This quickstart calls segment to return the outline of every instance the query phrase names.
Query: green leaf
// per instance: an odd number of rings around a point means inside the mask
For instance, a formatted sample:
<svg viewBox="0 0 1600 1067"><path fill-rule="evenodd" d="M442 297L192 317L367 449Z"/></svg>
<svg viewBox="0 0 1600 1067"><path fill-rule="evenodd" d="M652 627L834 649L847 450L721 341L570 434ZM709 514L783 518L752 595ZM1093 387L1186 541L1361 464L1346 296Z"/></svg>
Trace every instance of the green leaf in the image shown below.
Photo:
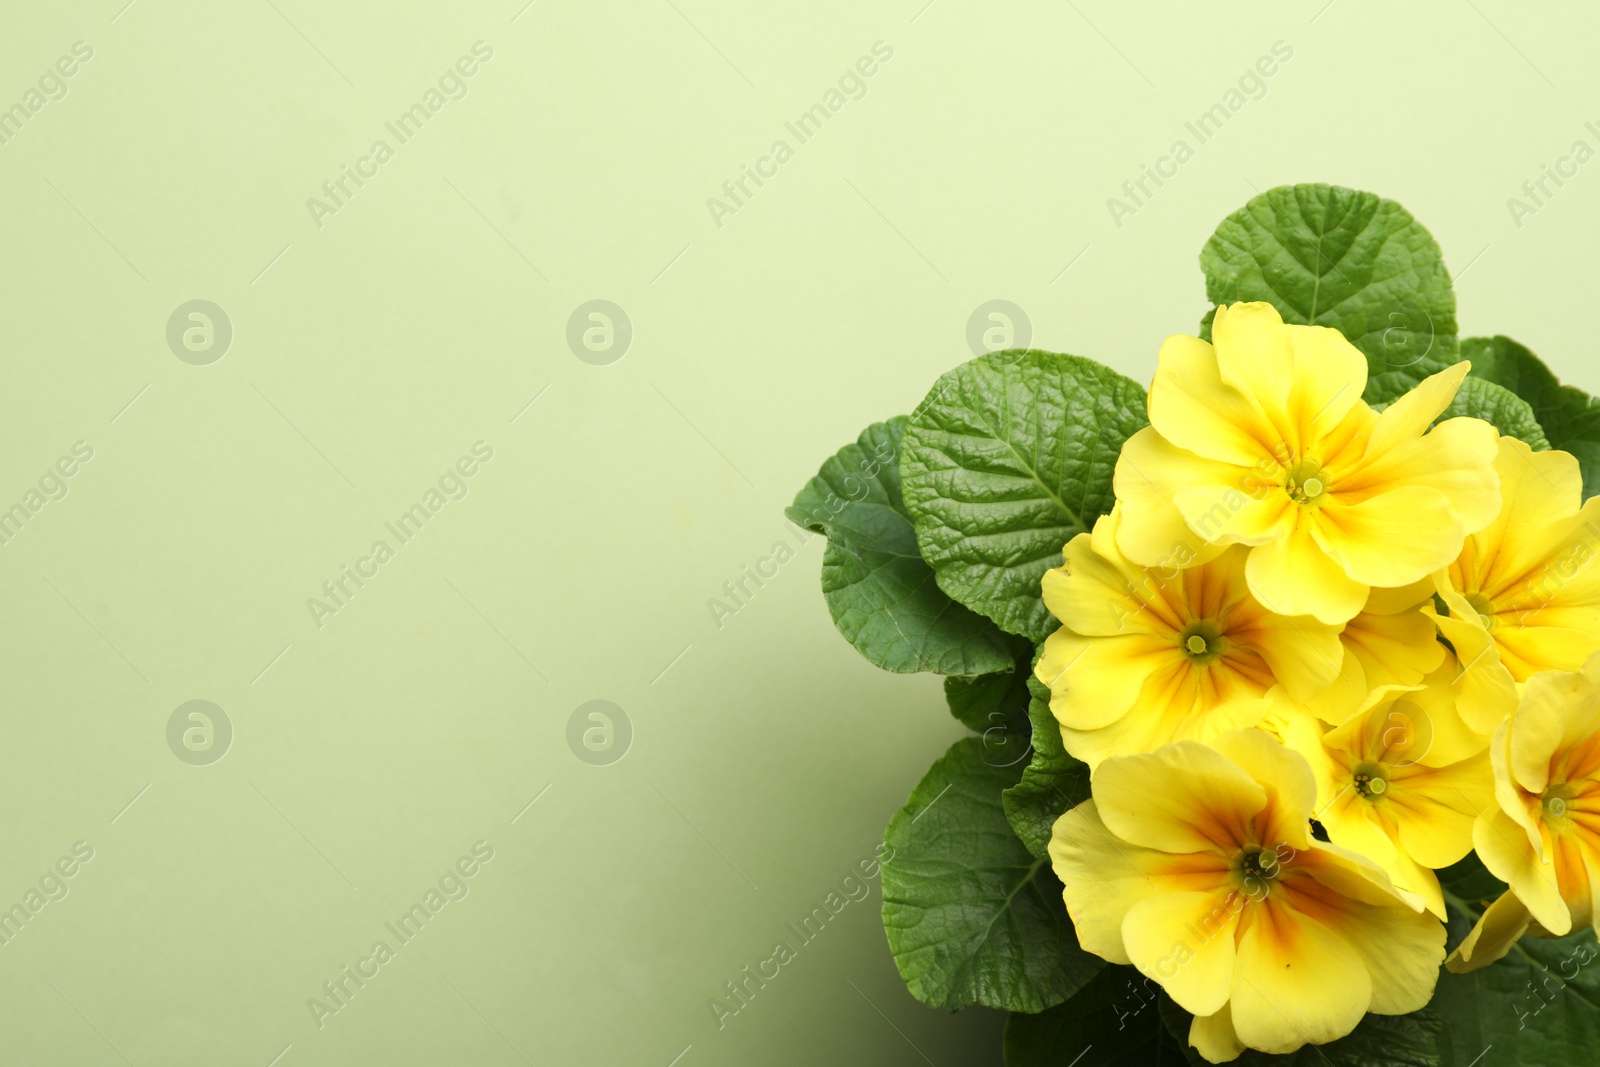
<svg viewBox="0 0 1600 1067"><path fill-rule="evenodd" d="M997 736L998 732L1020 735L1019 751L1026 747L1029 730L1028 708L1031 698L1027 682L1032 673L1034 647L1024 639L1008 635L1015 659L1010 670L970 678L948 677L944 680L944 691L952 715L965 726L987 738L994 737L994 744L1006 744L1005 740ZM991 763L996 752L991 751Z"/></svg>
<svg viewBox="0 0 1600 1067"><path fill-rule="evenodd" d="M1468 376L1452 402L1440 416L1440 421L1458 416L1471 416L1491 422L1501 433L1518 438L1536 451L1548 450L1550 445L1530 405L1511 391L1492 382Z"/></svg>
<svg viewBox="0 0 1600 1067"><path fill-rule="evenodd" d="M1442 1020L1431 1007L1403 1016L1366 1015L1347 1037L1322 1045L1306 1045L1296 1052L1285 1055L1273 1055L1246 1049L1232 1064L1238 1067L1445 1067L1439 1050L1444 1037ZM1187 1042L1192 1016L1163 995L1160 1006L1162 1017L1170 1032L1183 1044L1190 1063L1198 1067L1209 1066Z"/></svg>
<svg viewBox="0 0 1600 1067"><path fill-rule="evenodd" d="M1242 301L1264 301L1275 305L1285 322L1336 327L1368 358L1369 367L1368 399L1394 388L1410 386L1457 360L1456 295L1436 241L1401 205L1366 192L1322 184L1277 187L1257 196L1224 220L1203 248L1200 259L1210 301L1219 305Z"/></svg>
<svg viewBox="0 0 1600 1067"><path fill-rule="evenodd" d="M1146 423L1144 391L1138 384L1089 359L1034 350L1009 350L980 357L944 375L908 423L901 466L906 506L915 523L918 544L944 592L1013 633L1039 642L1057 626L1040 597L1040 582L1045 570L1061 564L1063 546L1113 506L1112 473L1123 442Z"/></svg>
<svg viewBox="0 0 1600 1067"><path fill-rule="evenodd" d="M1132 967L1108 965L1071 999L1038 1015L1011 1013L1005 1026L1005 1067L1148 1067L1156 1063L1181 1064L1184 1058L1183 1044L1166 1031L1158 1012L1159 987Z"/></svg>
<svg viewBox="0 0 1600 1067"><path fill-rule="evenodd" d="M1592 927L1560 939L1522 938L1501 961L1468 974L1442 973L1432 1006L1446 1022L1441 1045L1444 1067L1469 1067L1490 1048L1494 1050L1480 1062L1514 1064L1518 1067L1561 1067L1593 1063L1600 1048L1600 951ZM1473 854L1464 861L1440 873L1451 919L1449 944L1456 945L1471 928L1484 907L1504 890L1504 885L1487 873Z"/></svg>
<svg viewBox="0 0 1600 1067"><path fill-rule="evenodd" d="M989 765L982 739L968 738L956 743L935 763L890 823L885 837L890 856L882 865L883 921L895 963L912 994L926 1005L954 1010L972 1004L1035 1013L1060 1003L1084 985L1104 962L1080 949L1062 900L1062 888L1047 862L1034 858L1010 830L1001 806L1001 791L1018 779L1020 768Z"/></svg>
<svg viewBox="0 0 1600 1067"><path fill-rule="evenodd" d="M1003 803L1008 821L1019 838L1036 858L1045 860L1054 822L1066 811L1090 797L1090 772L1088 766L1065 752L1062 742L1059 725L1049 707L1050 691L1042 682L1030 676L1028 682L1031 698L1028 711L1032 730L1032 758L1018 783L1004 792Z"/></svg>
<svg viewBox="0 0 1600 1067"><path fill-rule="evenodd" d="M1551 447L1569 452L1578 459L1583 478L1585 500L1600 491L1600 400L1573 386L1561 384L1544 363L1526 347L1505 336L1498 335L1491 338L1472 338L1461 341L1461 357L1472 362L1471 376L1493 382L1511 391L1528 402Z"/></svg>
<svg viewBox="0 0 1600 1067"><path fill-rule="evenodd" d="M898 462L906 417L868 426L859 439L828 460L785 512L795 523L829 536L822 567L822 589L835 625L862 655L877 666L896 673L930 671L950 675L978 675L1010 669L1014 661L1007 637L992 623L953 601L938 588L933 572L919 554L915 532L902 499Z"/></svg>

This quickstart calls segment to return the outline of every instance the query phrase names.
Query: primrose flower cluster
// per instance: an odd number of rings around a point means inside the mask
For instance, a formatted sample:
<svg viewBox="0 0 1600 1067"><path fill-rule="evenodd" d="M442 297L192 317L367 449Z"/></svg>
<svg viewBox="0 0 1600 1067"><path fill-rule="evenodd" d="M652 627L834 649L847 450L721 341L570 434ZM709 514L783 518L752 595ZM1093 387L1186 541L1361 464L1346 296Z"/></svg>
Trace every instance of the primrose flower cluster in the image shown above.
<svg viewBox="0 0 1600 1067"><path fill-rule="evenodd" d="M1434 374L1379 412L1364 402L1368 360L1334 328L1287 325L1269 303L1218 307L1210 342L1179 335L1165 341L1147 402L1150 425L1125 441L1114 473L1115 507L1064 547L1064 565L1045 574L1042 597L1062 626L1047 638L1036 666L1067 751L1090 766L1092 797L1056 820L1048 852L1083 949L1143 972L1194 1017L1188 1040L1209 1062L1230 1061L1247 1048L1279 1054L1346 1036L1368 1012L1402 1015L1428 1004L1442 965L1464 972L1499 960L1521 936L1561 936L1595 922L1600 861L1600 501L1583 502L1578 460L1563 451L1537 451L1474 417L1444 417L1471 366L1463 361ZM1446 957L1445 896L1435 872L1474 852L1509 888Z"/></svg>

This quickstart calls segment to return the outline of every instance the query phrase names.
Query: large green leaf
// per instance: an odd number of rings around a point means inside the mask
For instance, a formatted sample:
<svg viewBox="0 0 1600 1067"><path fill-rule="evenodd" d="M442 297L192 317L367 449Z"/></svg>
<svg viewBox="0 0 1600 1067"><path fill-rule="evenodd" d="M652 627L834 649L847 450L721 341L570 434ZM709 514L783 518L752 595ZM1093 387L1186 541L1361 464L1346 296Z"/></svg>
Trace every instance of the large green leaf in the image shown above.
<svg viewBox="0 0 1600 1067"><path fill-rule="evenodd" d="M1467 1067L1477 1063L1525 1067L1568 1067L1600 1061L1600 950L1591 927L1560 939L1522 938L1502 961L1466 974L1443 973L1432 1006L1445 1019L1441 1062L1447 1067ZM1486 905L1502 893L1505 886L1487 873L1474 855L1440 874L1450 914L1450 945L1460 943Z"/></svg>
<svg viewBox="0 0 1600 1067"><path fill-rule="evenodd" d="M920 556L913 527L902 498L898 465L906 418L902 416L867 427L858 440L827 461L785 512L795 523L828 535L822 569L822 589L832 617L840 632L873 664L896 673L931 671L949 675L975 675L1006 670L1015 662L1006 637L993 623L953 601L939 589L931 569Z"/></svg>
<svg viewBox="0 0 1600 1067"><path fill-rule="evenodd" d="M1583 477L1585 499L1600 492L1600 400L1573 386L1561 384L1544 363L1526 347L1507 337L1498 335L1491 338L1471 338L1461 341L1461 357L1472 362L1471 376L1499 384L1529 403L1551 446L1571 453L1578 459Z"/></svg>
<svg viewBox="0 0 1600 1067"><path fill-rule="evenodd" d="M891 854L882 869L883 921L895 963L912 994L926 1005L954 1010L972 1004L1035 1013L1058 1004L1084 985L1104 963L1081 949L1062 901L1062 889L1047 862L1033 857L1011 831L1001 807L1001 791L1019 778L1020 767L992 766L981 738L968 738L956 743L935 763L888 826L886 841Z"/></svg>
<svg viewBox="0 0 1600 1067"><path fill-rule="evenodd" d="M1027 758L1030 729L1028 713L1031 696L1028 685L1034 657L1034 647L1023 638L1007 635L1015 660L1010 670L969 678L948 676L944 681L944 691L952 715L970 729L982 735L989 750L990 762L1016 763Z"/></svg>
<svg viewBox="0 0 1600 1067"><path fill-rule="evenodd" d="M1130 966L1107 966L1070 1000L1039 1014L1012 1013L1005 1026L1005 1065L1009 1067L1156 1067L1165 1063L1177 1067L1186 1060L1182 1043L1167 1031L1158 1012L1159 987Z"/></svg>
<svg viewBox="0 0 1600 1067"><path fill-rule="evenodd" d="M1398 385L1410 385L1457 360L1456 295L1435 239L1401 205L1370 193L1324 184L1280 186L1257 196L1223 222L1203 248L1200 259L1210 301L1220 305L1246 300L1273 303L1286 322L1337 327L1369 361L1368 399ZM1209 336L1210 316L1202 325L1202 336Z"/></svg>
<svg viewBox="0 0 1600 1067"><path fill-rule="evenodd" d="M945 593L1014 633L1038 642L1057 626L1040 597L1040 581L1046 569L1060 565L1063 546L1113 506L1112 473L1124 440L1147 423L1142 387L1090 359L1034 350L1007 350L978 358L944 375L908 423L901 466L906 506L915 523L918 544Z"/></svg>
<svg viewBox="0 0 1600 1067"><path fill-rule="evenodd" d="M1050 691L1042 682L1030 676L1028 683L1031 696L1028 712L1032 731L1032 757L1019 782L1004 792L1003 803L1008 821L1019 838L1036 858L1045 860L1054 822L1065 812L1090 797L1090 773L1087 765L1067 754L1063 747L1059 725L1049 707Z"/></svg>

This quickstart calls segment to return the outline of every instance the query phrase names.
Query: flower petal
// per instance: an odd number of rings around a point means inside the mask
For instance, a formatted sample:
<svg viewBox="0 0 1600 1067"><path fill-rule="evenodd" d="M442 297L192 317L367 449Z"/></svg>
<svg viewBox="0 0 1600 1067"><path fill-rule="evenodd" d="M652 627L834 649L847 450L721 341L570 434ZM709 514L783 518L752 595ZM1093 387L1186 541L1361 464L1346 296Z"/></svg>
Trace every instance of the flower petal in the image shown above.
<svg viewBox="0 0 1600 1067"><path fill-rule="evenodd" d="M1129 910L1122 923L1123 941L1130 960L1143 974L1162 985L1168 995L1187 1011L1197 1015L1214 1015L1227 1001L1232 983L1235 952L1235 932L1244 900L1238 888L1147 896Z"/></svg>
<svg viewBox="0 0 1600 1067"><path fill-rule="evenodd" d="M1372 981L1366 963L1343 936L1290 905L1283 894L1275 891L1259 904L1248 909L1242 920L1230 1004L1234 1026L1243 1045L1273 1054L1291 1053L1308 1043L1323 1044L1349 1034L1367 1011L1372 999Z"/></svg>
<svg viewBox="0 0 1600 1067"><path fill-rule="evenodd" d="M1310 526L1303 518L1294 529L1276 541L1253 548L1248 557L1246 572L1250 591L1263 606L1281 615L1310 615L1330 625L1341 625L1360 611L1368 596L1368 587L1350 578L1313 537Z"/></svg>
<svg viewBox="0 0 1600 1067"><path fill-rule="evenodd" d="M1188 1037L1189 1044L1209 1063L1231 1062L1245 1050L1232 1025L1231 1010L1226 1003L1219 1011L1210 1016L1197 1016L1193 1018Z"/></svg>
<svg viewBox="0 0 1600 1067"><path fill-rule="evenodd" d="M1451 511L1448 499L1440 491L1423 485L1396 488L1350 505L1335 500L1318 509L1311 529L1318 544L1354 581L1368 586L1391 587L1408 585L1451 564L1460 552L1464 532Z"/></svg>
<svg viewBox="0 0 1600 1067"><path fill-rule="evenodd" d="M1048 848L1053 870L1064 886L1063 898L1083 949L1115 963L1128 964L1130 960L1124 948L1121 930L1126 913L1141 900L1160 895L1172 887L1158 877L1174 870L1173 857L1116 839L1100 819L1095 801L1089 799L1066 812L1055 823Z"/></svg>
<svg viewBox="0 0 1600 1067"><path fill-rule="evenodd" d="M1212 748L1193 741L1179 741L1147 754L1114 757L1101 763L1092 773L1091 786L1101 818L1118 837L1142 846L1173 853L1217 852L1230 854L1247 842L1251 819L1267 805L1267 791L1242 768Z"/></svg>
<svg viewBox="0 0 1600 1067"><path fill-rule="evenodd" d="M1476 820L1473 837L1474 846L1486 869L1508 885L1543 928L1560 937L1572 929L1571 914L1560 893L1553 864L1541 862L1522 827L1503 811L1494 810Z"/></svg>
<svg viewBox="0 0 1600 1067"><path fill-rule="evenodd" d="M1211 344L1192 336L1174 335L1163 343L1149 394L1148 407L1152 427L1172 444L1206 458L1249 467L1272 455L1271 448L1279 436L1262 411L1258 396L1225 381L1219 371L1218 353ZM1283 338L1287 356L1287 337Z"/></svg>
<svg viewBox="0 0 1600 1067"><path fill-rule="evenodd" d="M1148 678L1175 667L1188 667L1174 641L1143 634L1131 634L1119 637L1081 637L1062 627L1048 636L1034 674L1051 689L1051 710L1059 722L1076 729L1096 729L1118 720L1133 708Z"/></svg>
<svg viewBox="0 0 1600 1067"><path fill-rule="evenodd" d="M1114 471L1113 488L1124 514L1115 541L1127 560L1145 567L1186 566L1202 556L1206 542L1191 530L1173 501L1174 494L1183 486L1197 484L1240 485L1251 469L1206 459L1171 444L1151 427L1142 428L1124 442Z"/></svg>
<svg viewBox="0 0 1600 1067"><path fill-rule="evenodd" d="M1514 893L1507 891L1489 905L1465 939L1446 957L1445 968L1453 973L1468 973L1496 962L1505 956L1513 945L1528 929L1532 917L1527 909Z"/></svg>
<svg viewBox="0 0 1600 1067"><path fill-rule="evenodd" d="M1368 443L1367 456L1381 456L1422 435L1454 399L1471 366L1468 361L1460 361L1430 376L1389 405L1380 415Z"/></svg>

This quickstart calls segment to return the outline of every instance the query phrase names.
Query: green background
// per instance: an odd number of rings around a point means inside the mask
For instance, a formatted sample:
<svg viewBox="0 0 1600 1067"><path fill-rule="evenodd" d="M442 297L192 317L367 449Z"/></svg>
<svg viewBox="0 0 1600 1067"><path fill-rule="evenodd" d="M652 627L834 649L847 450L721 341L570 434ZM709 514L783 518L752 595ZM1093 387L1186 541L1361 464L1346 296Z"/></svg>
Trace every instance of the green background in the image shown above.
<svg viewBox="0 0 1600 1067"><path fill-rule="evenodd" d="M1575 385L1600 389L1591 340L1600 164L1584 168L1518 228L1505 202L1600 120L1592 47L1600 16L1575 4L1306 2L1213 6L831 0L758 9L717 0L316 4L301 0L8 3L0 46L0 106L10 106L80 39L94 54L0 151L0 286L6 377L0 396L0 508L11 507L79 440L95 454L0 552L5 624L0 908L18 901L79 840L95 854L0 952L8 1059L29 1064L977 1064L998 1062L1000 1016L924 1009L899 984L878 924L876 883L719 1029L707 1003L851 873L930 762L958 735L934 679L881 675L835 635L817 587L821 540L802 545L781 510L818 464L870 422L912 409L938 374L967 358L968 316L997 297L1026 310L1035 346L1089 355L1146 381L1164 335L1194 330L1206 306L1196 256L1215 224L1259 189L1301 180L1343 183L1398 199L1432 229L1457 277L1462 335L1511 333ZM319 1029L306 1002L372 946L478 840L495 850L469 886ZM568 349L568 316L595 297L624 307L635 333L622 360L597 367ZM236 731L221 761L194 767L168 749L167 720L189 699L215 701ZM593 698L624 708L635 734L622 761L593 767L568 749L567 719ZM191 366L167 347L167 318L194 298L222 306L235 334L220 362ZM480 439L495 455L409 545L384 530ZM494 57L404 146L384 130L480 39ZM784 130L880 39L894 54L808 144ZM1294 56L1203 146L1185 129L1279 40ZM383 136L396 154L319 229L305 202ZM397 554L319 629L306 602L382 537ZM782 137L795 155L719 228L705 202ZM1182 137L1195 155L1119 228L1105 202ZM706 603L782 539L799 553L719 628Z"/></svg>

